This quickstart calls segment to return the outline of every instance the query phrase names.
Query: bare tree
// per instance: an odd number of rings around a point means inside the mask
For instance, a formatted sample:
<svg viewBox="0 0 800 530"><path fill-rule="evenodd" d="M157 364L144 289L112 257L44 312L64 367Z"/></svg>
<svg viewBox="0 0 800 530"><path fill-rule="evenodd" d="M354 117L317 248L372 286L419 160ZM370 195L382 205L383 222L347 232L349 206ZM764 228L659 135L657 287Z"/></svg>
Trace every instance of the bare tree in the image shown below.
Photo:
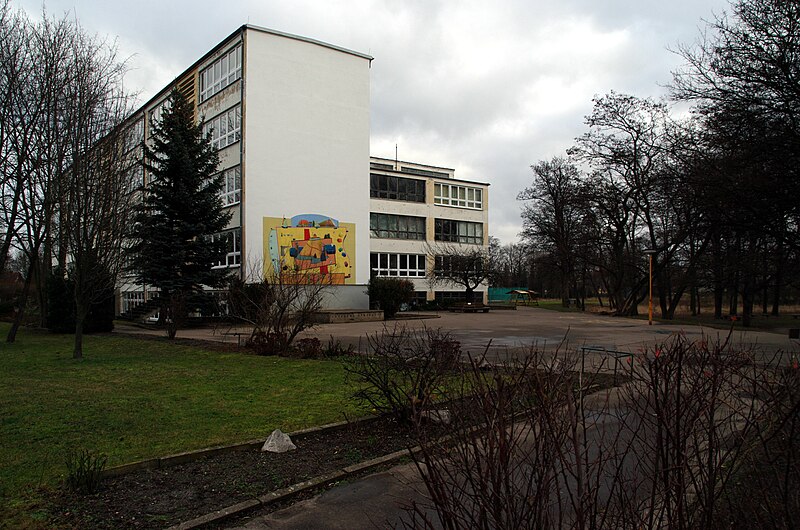
<svg viewBox="0 0 800 530"><path fill-rule="evenodd" d="M115 288L118 276L124 265L126 245L130 240L130 227L132 223L137 185L123 168L124 160L121 137L123 131L117 130L108 135L98 144L85 147L85 154L66 176L65 188L69 191L64 204L67 208L65 230L72 260L67 272L74 286L75 315L76 319L75 330L74 358L81 358L84 323L93 305L108 297ZM101 114L87 118L92 127L97 127L102 131L118 123L126 113L125 98L108 100L105 95L101 108L85 109L89 112ZM97 136L89 133L88 138ZM111 108L104 107L111 102Z"/></svg>
<svg viewBox="0 0 800 530"><path fill-rule="evenodd" d="M30 132L35 122L30 115L34 110L35 106L25 98L25 91L33 77L33 58L31 50L31 34L29 21L21 13L12 11L9 0L5 0L0 7L0 186L2 190L2 215L3 238L0 250L0 270L5 270L5 263L17 232L21 198L25 180L24 168L27 164L30 141Z"/></svg>
<svg viewBox="0 0 800 530"><path fill-rule="evenodd" d="M434 256L434 267L428 271L427 279L431 286L444 284L463 287L467 304L473 302L474 292L478 287L491 283L497 272L492 256L487 247L452 243L437 242L433 244L426 244L426 254Z"/></svg>
<svg viewBox="0 0 800 530"><path fill-rule="evenodd" d="M50 19L45 12L38 23L31 23L24 14L9 15L6 5L0 14L0 23L10 23L14 26L0 38L0 58L6 83L3 92L12 105L2 113L4 209L5 237L3 243L23 254L29 265L15 321L6 340L13 341L25 310L32 283L37 282L40 314L43 322L47 314L46 279L52 267L53 252L58 252L61 271L68 270L76 286L75 300L78 317L75 356L81 356L82 321L101 284L105 291L114 286L122 236L118 228L127 224L130 188L120 176L117 165L121 159L111 146L116 140L112 134L129 110L129 99L121 88L125 65L118 60L114 45L86 34L77 22L67 17ZM85 264L89 255L106 273L101 274Z"/></svg>
<svg viewBox="0 0 800 530"><path fill-rule="evenodd" d="M7 342L13 342L27 306L31 285L36 281L40 298L40 315L43 320L43 272L49 270L50 264L43 254L52 231L60 197L58 184L67 164L68 145L65 133L70 126L69 110L71 102L65 98L66 88L72 80L72 63L70 59L70 50L78 32L77 26L67 19L49 19L45 14L39 24L33 24L20 15L19 21L25 33L23 54L29 56L32 66L25 85L20 88L19 103L13 115L24 123L11 123L14 133L14 157L13 175L15 192L10 216L13 220L13 248L25 256L28 266L24 287L19 297L15 319L7 337Z"/></svg>
<svg viewBox="0 0 800 530"><path fill-rule="evenodd" d="M800 241L794 228L800 218L800 209L795 199L800 191L800 86L798 79L800 56L797 51L800 40L800 4L793 0L733 0L729 12L721 13L705 23L705 28L695 43L679 46L676 51L684 60L684 65L673 73L672 95L675 99L694 103L706 134L707 157L712 162L707 168L706 204L708 213L720 230L715 236L712 267L714 271L715 315L721 318L724 290L729 291L731 312L735 315L740 295L744 321L749 324L755 293L762 292L764 307L772 283L773 313L777 314L788 258L800 248ZM716 242L733 233L730 244Z"/></svg>
<svg viewBox="0 0 800 530"><path fill-rule="evenodd" d="M532 185L519 193L517 199L526 202L522 212L523 222L522 237L537 249L552 256L558 274L562 303L565 307L569 305L568 298L578 297L577 287L581 261L585 250L586 222L588 211L588 197L585 184L576 166L565 159L556 157L549 161L541 161L532 167L534 178Z"/></svg>

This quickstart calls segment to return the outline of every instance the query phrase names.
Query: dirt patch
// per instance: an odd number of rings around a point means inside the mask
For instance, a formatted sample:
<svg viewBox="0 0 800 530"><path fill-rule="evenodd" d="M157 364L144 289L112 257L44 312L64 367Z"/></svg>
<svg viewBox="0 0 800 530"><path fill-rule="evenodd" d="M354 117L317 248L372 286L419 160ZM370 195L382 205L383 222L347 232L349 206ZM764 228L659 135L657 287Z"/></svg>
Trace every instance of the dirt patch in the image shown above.
<svg viewBox="0 0 800 530"><path fill-rule="evenodd" d="M415 445L411 430L400 426L388 417L373 421L356 423L333 432L312 433L292 439L299 449L288 453L278 454L262 452L258 449L239 451L207 457L197 461L155 470L144 470L105 480L99 493L82 496L61 490L53 501L52 510L55 526L62 528L102 529L133 528L140 529L163 528L264 494L368 459L398 451Z"/></svg>

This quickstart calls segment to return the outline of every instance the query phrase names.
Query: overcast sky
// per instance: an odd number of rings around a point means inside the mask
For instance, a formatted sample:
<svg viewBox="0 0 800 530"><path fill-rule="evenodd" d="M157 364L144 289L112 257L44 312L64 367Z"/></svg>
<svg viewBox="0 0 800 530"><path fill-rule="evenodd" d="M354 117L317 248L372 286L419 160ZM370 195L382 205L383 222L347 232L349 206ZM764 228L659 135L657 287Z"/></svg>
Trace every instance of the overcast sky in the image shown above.
<svg viewBox="0 0 800 530"><path fill-rule="evenodd" d="M127 0L48 0L45 7L52 15L72 11L87 31L117 38L122 55L131 59L127 87L138 92L143 103L244 22L301 35L372 55L371 84L371 155L392 158L398 143L400 159L453 168L458 178L490 183L490 233L505 243L515 241L522 225L517 193L531 182L531 164L562 154L585 129L582 118L591 111L591 97L613 91L660 98L681 60L668 49L695 41L705 20L729 8L726 0L438 0L246 0ZM11 0L37 16L43 3L33 0Z"/></svg>

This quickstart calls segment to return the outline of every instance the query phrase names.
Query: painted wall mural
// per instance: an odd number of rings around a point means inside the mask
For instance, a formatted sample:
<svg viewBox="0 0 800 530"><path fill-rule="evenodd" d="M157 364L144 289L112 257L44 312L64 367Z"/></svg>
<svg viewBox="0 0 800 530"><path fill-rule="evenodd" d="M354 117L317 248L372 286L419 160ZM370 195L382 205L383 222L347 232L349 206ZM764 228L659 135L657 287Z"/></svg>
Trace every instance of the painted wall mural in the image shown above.
<svg viewBox="0 0 800 530"><path fill-rule="evenodd" d="M334 284L355 284L355 223L341 223L337 220L327 216L316 214L304 214L286 218L263 217L263 226L265 257L264 269L267 275L280 271L284 281L291 281L295 278L301 281L325 281Z"/></svg>

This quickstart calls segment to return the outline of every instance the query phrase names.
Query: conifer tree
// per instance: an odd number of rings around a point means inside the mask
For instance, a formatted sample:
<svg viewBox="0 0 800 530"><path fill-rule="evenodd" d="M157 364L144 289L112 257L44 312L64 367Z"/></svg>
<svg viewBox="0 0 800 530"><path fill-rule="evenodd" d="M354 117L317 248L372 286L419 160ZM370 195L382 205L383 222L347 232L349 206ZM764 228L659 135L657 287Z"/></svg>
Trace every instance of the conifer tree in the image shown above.
<svg viewBox="0 0 800 530"><path fill-rule="evenodd" d="M217 172L219 157L209 137L203 135L203 123L195 123L193 105L174 89L168 100L160 121L155 123L152 144L145 147L144 165L150 175L134 225L136 240L133 250L132 267L139 281L160 290L162 320L166 321L169 338L174 338L178 328L187 314L187 300L191 294L202 290L204 286L219 287L227 280L225 270L213 269L213 265L224 257L226 250L224 241L210 237L225 229L231 214L224 211L219 195L223 186L223 176Z"/></svg>

